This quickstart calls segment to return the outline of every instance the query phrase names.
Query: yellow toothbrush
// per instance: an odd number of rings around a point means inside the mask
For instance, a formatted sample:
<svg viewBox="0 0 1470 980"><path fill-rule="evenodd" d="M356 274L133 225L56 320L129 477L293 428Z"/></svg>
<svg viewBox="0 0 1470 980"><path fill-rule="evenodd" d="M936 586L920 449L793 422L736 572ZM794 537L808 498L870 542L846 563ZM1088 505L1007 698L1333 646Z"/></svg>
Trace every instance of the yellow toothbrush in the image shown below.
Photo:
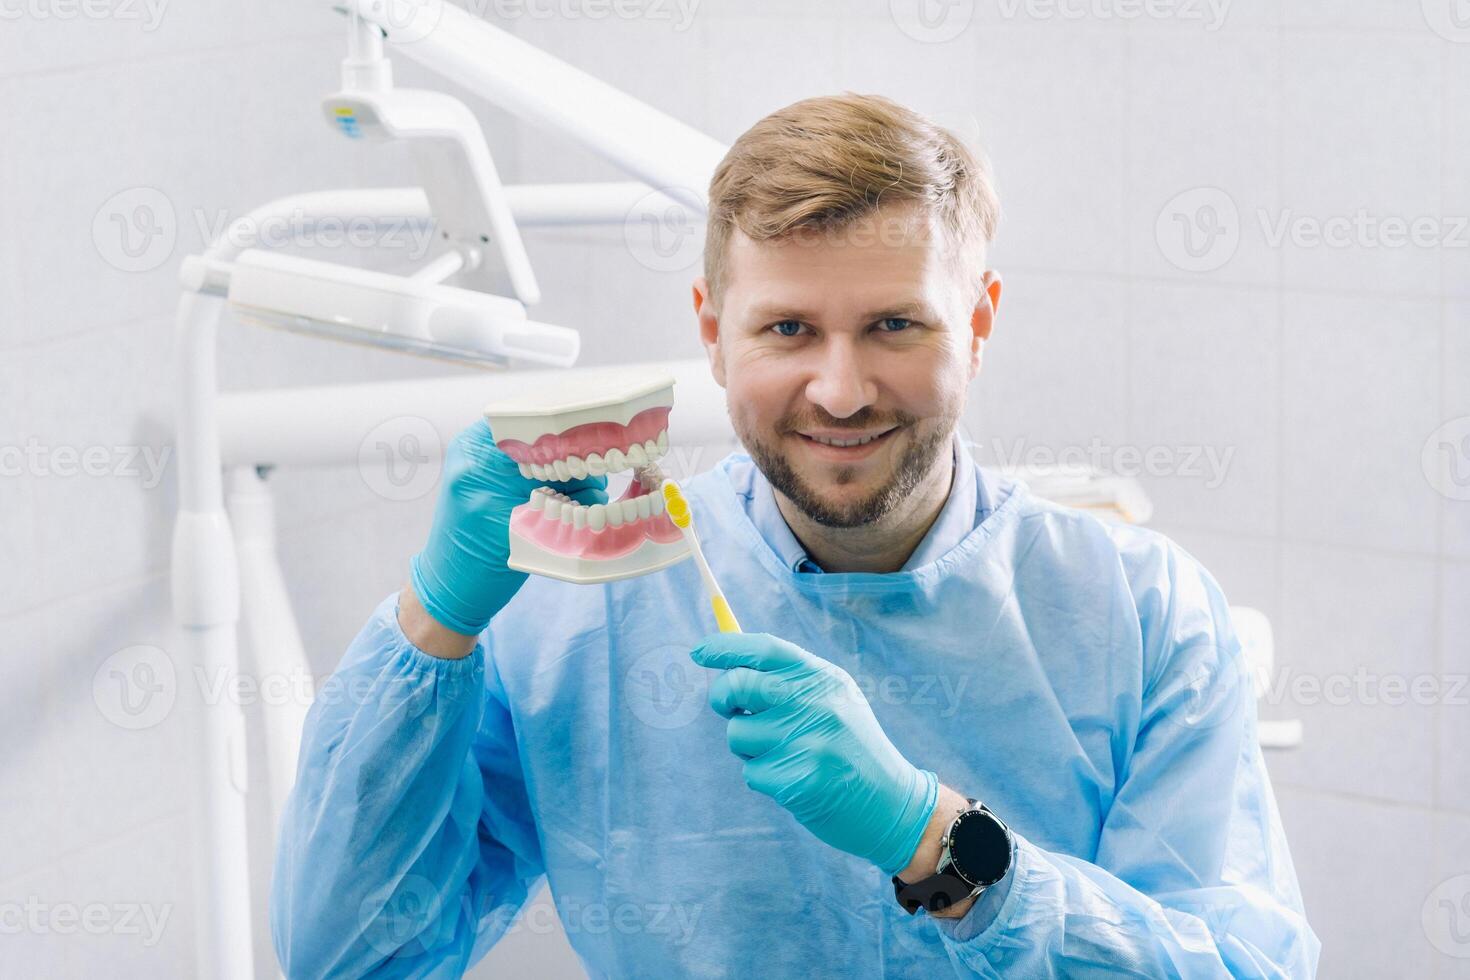
<svg viewBox="0 0 1470 980"><path fill-rule="evenodd" d="M680 529L694 557L710 600L711 606L720 631L728 633L740 633L741 629L706 561L693 527L691 509L675 481L664 479L661 487L670 520Z"/></svg>

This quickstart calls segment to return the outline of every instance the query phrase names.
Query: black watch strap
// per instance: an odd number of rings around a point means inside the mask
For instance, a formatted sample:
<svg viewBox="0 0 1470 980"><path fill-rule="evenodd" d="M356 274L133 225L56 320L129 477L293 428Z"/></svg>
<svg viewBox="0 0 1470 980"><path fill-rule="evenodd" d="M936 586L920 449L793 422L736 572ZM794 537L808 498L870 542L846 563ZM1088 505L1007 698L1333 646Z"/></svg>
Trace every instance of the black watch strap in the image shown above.
<svg viewBox="0 0 1470 980"><path fill-rule="evenodd" d="M892 879L897 900L909 915L914 915L921 907L931 913L940 912L965 899L974 891L974 886L956 875L935 874L910 884L904 882L896 876Z"/></svg>

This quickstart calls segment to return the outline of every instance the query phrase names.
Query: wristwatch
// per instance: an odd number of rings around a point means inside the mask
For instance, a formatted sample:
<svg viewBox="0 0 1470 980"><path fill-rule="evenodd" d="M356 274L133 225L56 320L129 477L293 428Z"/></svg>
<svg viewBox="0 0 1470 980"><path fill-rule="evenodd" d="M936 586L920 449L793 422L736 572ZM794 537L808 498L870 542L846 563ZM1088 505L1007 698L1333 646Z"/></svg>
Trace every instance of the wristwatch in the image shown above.
<svg viewBox="0 0 1470 980"><path fill-rule="evenodd" d="M956 816L941 841L941 853L935 874L910 884L895 876L892 880L897 901L912 916L922 907L931 913L943 910L968 898L978 897L987 888L1003 879L1012 863L1013 837L1008 827L995 813L975 799L969 799L969 809Z"/></svg>

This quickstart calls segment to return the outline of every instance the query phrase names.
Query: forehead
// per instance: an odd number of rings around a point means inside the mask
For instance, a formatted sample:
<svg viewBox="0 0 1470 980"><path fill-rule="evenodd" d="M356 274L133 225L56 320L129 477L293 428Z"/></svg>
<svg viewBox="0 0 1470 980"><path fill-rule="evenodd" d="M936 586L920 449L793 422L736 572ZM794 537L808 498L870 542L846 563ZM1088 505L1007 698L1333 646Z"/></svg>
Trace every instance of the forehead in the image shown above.
<svg viewBox="0 0 1470 980"><path fill-rule="evenodd" d="M834 317L858 316L903 305L939 307L945 285L944 236L935 232L931 218L915 206L883 208L836 229L800 229L784 239L756 242L738 228L733 229L727 251L726 313L738 317L808 313L813 320L822 314Z"/></svg>

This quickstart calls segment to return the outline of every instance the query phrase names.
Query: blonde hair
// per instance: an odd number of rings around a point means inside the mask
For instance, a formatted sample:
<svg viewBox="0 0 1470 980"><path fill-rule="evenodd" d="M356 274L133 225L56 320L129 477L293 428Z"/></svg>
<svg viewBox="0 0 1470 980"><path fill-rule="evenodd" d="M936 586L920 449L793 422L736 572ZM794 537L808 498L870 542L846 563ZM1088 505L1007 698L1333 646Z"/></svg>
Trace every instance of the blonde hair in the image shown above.
<svg viewBox="0 0 1470 980"><path fill-rule="evenodd" d="M942 229L957 275L973 275L975 281L963 283L972 303L979 300L978 267L965 268L969 259L982 263L986 244L993 240L1000 212L986 163L951 132L884 96L845 93L801 100L763 118L738 138L717 168L710 183L704 259L711 300L718 311L726 284L728 243L735 227L756 242L805 237L803 233L839 231L869 217L889 203L914 203Z"/></svg>

